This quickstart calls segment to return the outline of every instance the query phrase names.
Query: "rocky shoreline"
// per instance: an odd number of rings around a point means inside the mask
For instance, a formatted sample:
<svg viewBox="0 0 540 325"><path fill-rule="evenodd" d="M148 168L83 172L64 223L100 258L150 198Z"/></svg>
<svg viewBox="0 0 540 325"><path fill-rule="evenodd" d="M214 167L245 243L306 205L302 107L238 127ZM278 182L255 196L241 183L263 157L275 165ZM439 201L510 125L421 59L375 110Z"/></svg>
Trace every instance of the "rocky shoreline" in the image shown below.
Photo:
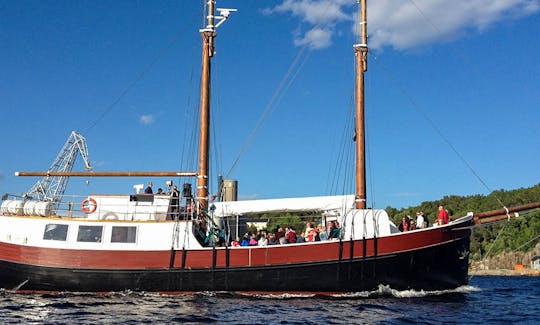
<svg viewBox="0 0 540 325"><path fill-rule="evenodd" d="M501 269L490 269L486 270L469 270L469 275L472 276L527 276L540 276L540 270L526 269L519 270Z"/></svg>

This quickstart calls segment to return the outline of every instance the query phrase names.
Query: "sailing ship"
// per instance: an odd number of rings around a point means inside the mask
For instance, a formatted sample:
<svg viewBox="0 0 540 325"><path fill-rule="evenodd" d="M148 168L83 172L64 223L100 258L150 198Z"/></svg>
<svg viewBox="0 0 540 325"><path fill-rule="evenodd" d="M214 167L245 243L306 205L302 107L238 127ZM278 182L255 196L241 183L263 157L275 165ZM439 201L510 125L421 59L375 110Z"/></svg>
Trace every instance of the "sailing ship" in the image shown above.
<svg viewBox="0 0 540 325"><path fill-rule="evenodd" d="M354 46L357 76L356 81L356 189L354 195L248 201L210 202L208 187L209 172L210 68L217 28L228 16L232 9L215 9L215 1L208 0L207 26L200 30L202 38L202 68L200 102L199 164L197 172L100 172L96 171L74 172L70 170L39 172L19 172L18 176L42 176L46 178L148 176L195 177L197 190L194 194L189 184L171 194L134 194L130 195L92 194L84 199L78 212L71 204L66 215L57 214L59 203L57 197L38 196L40 185L32 194L21 197L5 195L1 206L0 223L0 288L22 292L51 291L108 292L124 290L168 293L202 291L265 292L356 292L376 289L383 284L395 289L438 290L455 288L468 283L468 265L471 228L485 218L490 222L505 218L512 212L536 206L497 211L484 215L467 215L443 225L401 233L384 210L367 208L364 145L364 74L367 70L367 21L366 0L360 0L361 42ZM215 227L213 220L246 214L273 211L323 211L340 223L341 235L331 240L263 246L232 247L229 240L223 246L209 245L205 240ZM80 144L80 135L74 134L74 143Z"/></svg>

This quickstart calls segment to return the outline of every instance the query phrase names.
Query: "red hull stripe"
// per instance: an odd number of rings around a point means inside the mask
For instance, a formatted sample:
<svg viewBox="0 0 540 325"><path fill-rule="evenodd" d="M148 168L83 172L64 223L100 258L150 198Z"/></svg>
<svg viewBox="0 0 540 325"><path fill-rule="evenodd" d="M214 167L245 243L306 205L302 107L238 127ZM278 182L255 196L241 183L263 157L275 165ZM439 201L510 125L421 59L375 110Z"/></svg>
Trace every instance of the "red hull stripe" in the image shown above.
<svg viewBox="0 0 540 325"><path fill-rule="evenodd" d="M450 229L464 226L460 223L454 227L443 227L375 239L357 240L352 242L353 246L351 250L351 241L331 241L322 243L310 244L241 248L229 248L229 267L267 266L332 261L351 258L351 251L354 258L373 257L377 248L376 256L386 255L433 246L461 238L470 234L470 229ZM0 243L0 260L25 264L55 267L99 269L153 269L168 268L171 258L171 250L153 251L96 250L84 250L49 248L36 247L4 243ZM175 250L174 267L178 268L182 267L182 255L185 254L185 268L195 269L202 268L212 268L213 254L213 248L195 250ZM226 267L226 248L216 248L216 260L215 267L220 268ZM364 243L366 247L366 255L364 256Z"/></svg>

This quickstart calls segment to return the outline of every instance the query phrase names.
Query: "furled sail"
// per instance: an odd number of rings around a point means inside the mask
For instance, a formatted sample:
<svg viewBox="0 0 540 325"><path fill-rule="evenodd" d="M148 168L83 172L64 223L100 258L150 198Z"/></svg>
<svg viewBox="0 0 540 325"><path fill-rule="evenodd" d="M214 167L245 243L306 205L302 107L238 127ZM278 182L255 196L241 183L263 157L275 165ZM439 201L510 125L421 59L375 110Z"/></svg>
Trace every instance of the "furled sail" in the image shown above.
<svg viewBox="0 0 540 325"><path fill-rule="evenodd" d="M349 210L353 208L354 200L354 195L343 195L339 196L323 196L295 198L287 198L239 201L219 202L213 203L214 208L213 215L216 217L240 215L254 213L285 212L320 211L338 211L343 215Z"/></svg>

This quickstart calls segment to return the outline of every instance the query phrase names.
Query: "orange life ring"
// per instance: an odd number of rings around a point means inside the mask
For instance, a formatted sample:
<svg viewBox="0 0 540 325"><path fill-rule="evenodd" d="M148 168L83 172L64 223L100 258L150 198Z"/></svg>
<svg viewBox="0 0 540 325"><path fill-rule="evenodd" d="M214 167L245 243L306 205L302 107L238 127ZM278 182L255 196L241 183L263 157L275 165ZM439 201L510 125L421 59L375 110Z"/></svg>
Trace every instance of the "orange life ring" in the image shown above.
<svg viewBox="0 0 540 325"><path fill-rule="evenodd" d="M95 212L97 208L97 203L93 198L90 198L83 200L81 204L81 211L87 214L89 214Z"/></svg>

